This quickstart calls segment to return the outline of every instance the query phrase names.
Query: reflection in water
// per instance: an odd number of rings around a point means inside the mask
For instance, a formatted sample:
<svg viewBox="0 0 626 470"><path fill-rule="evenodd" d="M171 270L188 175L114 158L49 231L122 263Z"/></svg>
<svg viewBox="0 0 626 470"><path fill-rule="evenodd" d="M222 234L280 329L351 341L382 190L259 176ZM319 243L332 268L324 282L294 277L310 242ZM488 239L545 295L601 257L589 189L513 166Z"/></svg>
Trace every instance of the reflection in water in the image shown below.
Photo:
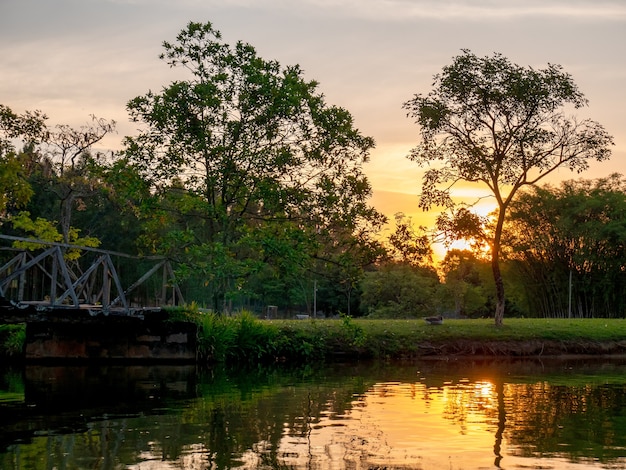
<svg viewBox="0 0 626 470"><path fill-rule="evenodd" d="M626 366L620 362L488 362L461 360L395 364L384 363L335 365L322 369L262 369L238 374L176 366L124 367L28 367L23 371L0 371L0 469L82 468L107 469L230 469L284 468L305 469L411 469L546 468L562 469L626 467Z"/></svg>

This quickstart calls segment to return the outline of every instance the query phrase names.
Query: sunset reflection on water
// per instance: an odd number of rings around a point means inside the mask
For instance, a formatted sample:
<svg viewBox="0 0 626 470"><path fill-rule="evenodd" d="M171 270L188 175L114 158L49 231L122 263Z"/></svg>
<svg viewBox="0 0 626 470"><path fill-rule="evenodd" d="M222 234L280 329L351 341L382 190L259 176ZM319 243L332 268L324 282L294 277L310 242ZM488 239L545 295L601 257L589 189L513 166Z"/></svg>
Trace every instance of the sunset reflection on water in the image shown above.
<svg viewBox="0 0 626 470"><path fill-rule="evenodd" d="M261 469L321 470L442 469L451 470L545 468L564 470L626 468L626 361L514 361L462 359L409 363L336 364L317 370L308 369L247 371L237 375L177 367L27 367L23 375L9 371L0 377L0 392L6 388L5 403L0 403L0 468L18 470L50 468L83 468L152 470Z"/></svg>
<svg viewBox="0 0 626 470"><path fill-rule="evenodd" d="M279 452L286 466L307 469L451 469L526 468L579 469L592 467L595 461L582 458L577 461L565 458L558 453L550 452L543 455L535 438L542 439L559 428L554 419L559 413L559 406L548 402L554 399L554 392L547 383L523 384L508 384L488 378L471 381L465 378L456 381L445 381L438 386L427 385L419 378L413 383L395 382L377 383L365 393L355 397L351 409L345 415L324 417L310 425L305 436L292 435L287 428ZM571 402L585 412L584 399L572 398ZM507 437L513 429L517 435L513 442ZM537 428L537 419L549 426ZM531 433L524 438L524 432Z"/></svg>

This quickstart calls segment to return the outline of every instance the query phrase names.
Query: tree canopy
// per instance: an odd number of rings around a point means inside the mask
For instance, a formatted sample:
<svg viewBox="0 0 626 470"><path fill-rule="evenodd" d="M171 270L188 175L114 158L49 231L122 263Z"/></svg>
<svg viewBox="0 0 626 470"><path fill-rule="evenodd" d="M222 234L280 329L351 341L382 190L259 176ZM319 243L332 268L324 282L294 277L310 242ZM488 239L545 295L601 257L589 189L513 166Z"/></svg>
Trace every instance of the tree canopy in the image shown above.
<svg viewBox="0 0 626 470"><path fill-rule="evenodd" d="M349 111L327 104L315 81L306 80L300 67L261 58L249 43L226 44L211 24L189 23L172 42L165 42L161 60L180 71L178 80L128 101L128 112L139 128L137 135L125 138L123 152L103 155L93 147L115 129L115 122L97 118L79 128L46 125L47 118L40 110L18 113L0 104L0 218L3 234L28 235L139 255L165 255L175 265L175 276L187 299L220 311L277 305L283 313L322 310L327 314L368 312L374 316L422 316L438 312L458 316L482 316L495 309L496 324L501 325L506 301L507 313L563 315L564 278L573 272L575 314L580 316L623 315L624 230L622 224L624 180L618 176L592 182L568 183L559 189L535 185L559 167L582 173L592 160L609 159L612 139L598 122L570 117L565 113L588 104L571 77L554 64L540 70L514 65L499 54L481 59L466 50L437 76L431 93L414 97L403 105L420 126L422 138L409 157L425 167L420 206L426 210L438 205L447 209L436 219L438 236L474 241L475 253L450 251L440 267L440 280L432 265L430 242L424 227L414 228L411 218L397 213L394 230L382 241L379 231L387 219L367 203L372 190L363 170L375 141L359 132ZM454 186L461 181L483 184L496 200L498 209L491 220L474 213L470 203L453 204ZM143 261L122 261L124 277L140 277ZM166 302L159 280L144 293ZM485 243L490 246L489 262L484 254ZM505 275L516 270L518 282ZM486 280L490 268L495 282ZM551 292L533 286L550 286Z"/></svg>
<svg viewBox="0 0 626 470"><path fill-rule="evenodd" d="M531 187L520 193L511 206L509 219L506 225L506 259L513 263L533 310L543 316L578 317L622 317L626 311L626 223L624 216L626 209L626 182L621 175L616 174L595 180L576 180L564 181L558 186Z"/></svg>
<svg viewBox="0 0 626 470"><path fill-rule="evenodd" d="M23 142L25 147L31 149L38 143L46 138L47 130L45 122L47 117L39 111L32 112L28 111L20 115L16 113L7 106L0 103L0 217L6 211L7 207L19 207L25 205L33 194L33 190L28 183L24 170L24 152L17 152L14 141L19 140Z"/></svg>
<svg viewBox="0 0 626 470"><path fill-rule="evenodd" d="M497 296L495 323L501 325L504 317L505 295L499 260L503 226L508 208L519 189L536 183L559 168L566 168L579 173L587 169L590 160L602 161L609 158L612 138L599 123L588 119L581 120L565 115L567 107L580 108L587 105L587 101L570 76L558 65L550 64L543 69L519 66L497 53L491 56L479 57L466 49L434 78L434 89L426 95L418 94L403 104L409 115L420 126L421 140L408 157L422 166L428 166L423 178L420 205L425 211L437 205L454 211L451 189L460 181L479 183L487 187L497 203L497 218L491 240L491 261Z"/></svg>
<svg viewBox="0 0 626 470"><path fill-rule="evenodd" d="M242 288L239 281L261 269L261 265L283 254L288 257L294 241L287 235L297 229L307 235L298 247L301 266L308 258L341 265L344 259L337 248L354 246L350 239L361 240L360 246L366 246L385 218L367 203L372 189L362 170L375 141L356 130L351 114L343 108L327 105L315 82L305 80L299 66L282 67L278 62L262 59L251 45L239 42L233 47L221 41L221 34L211 25L191 22L177 37L175 43L165 42L162 57L170 67L183 67L190 73L189 79L173 82L159 93L149 92L130 101L127 106L132 119L145 125L138 136L126 139L126 157L157 192L172 192L177 186L187 201L177 209L195 221L179 224L178 230L191 248L186 251L187 266L198 275L203 275L216 294L216 304L229 290ZM376 256L375 250L362 261L370 264ZM282 261L278 265L296 267L297 263ZM327 265L321 271L330 272Z"/></svg>

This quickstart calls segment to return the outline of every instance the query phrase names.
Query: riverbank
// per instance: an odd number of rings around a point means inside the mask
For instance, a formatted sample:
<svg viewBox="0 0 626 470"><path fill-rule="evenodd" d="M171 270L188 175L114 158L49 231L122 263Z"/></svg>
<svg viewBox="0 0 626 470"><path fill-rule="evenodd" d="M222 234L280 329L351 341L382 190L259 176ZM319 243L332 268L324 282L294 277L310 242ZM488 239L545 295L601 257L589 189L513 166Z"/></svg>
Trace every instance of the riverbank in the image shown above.
<svg viewBox="0 0 626 470"><path fill-rule="evenodd" d="M471 320L446 320L440 325L430 325L420 319L404 320L376 320L344 318L334 320L316 319L294 320L260 320L250 314L223 316L191 310L176 309L169 312L172 320L194 322L198 327L198 361L202 363L227 363L231 364L285 362L302 363L351 359L382 359L465 356L523 357L574 355L626 355L626 319L506 319L503 327L496 328L491 319ZM19 326L0 326L5 335L0 334L0 355L9 359L20 360L20 338L24 338Z"/></svg>
<svg viewBox="0 0 626 470"><path fill-rule="evenodd" d="M174 319L185 318L198 323L198 348L200 362L242 363L271 362L311 363L323 361L366 359L387 359L458 356L528 357L570 355L626 355L626 319L506 319L504 326L496 328L492 319L454 320L445 319L442 325L430 325L422 319L394 320L355 319L345 316L339 319L260 320L248 313L231 317L205 314L193 309L187 310L178 309L170 312Z"/></svg>
<svg viewBox="0 0 626 470"><path fill-rule="evenodd" d="M435 356L498 356L521 357L570 355L626 355L626 320L620 319L522 319L507 319L503 327L495 327L492 319L468 320L445 320L442 325L430 325L422 320L354 320L294 322L277 323L278 327L288 336L296 337L307 343L322 342L326 356L372 357L379 358L405 358Z"/></svg>

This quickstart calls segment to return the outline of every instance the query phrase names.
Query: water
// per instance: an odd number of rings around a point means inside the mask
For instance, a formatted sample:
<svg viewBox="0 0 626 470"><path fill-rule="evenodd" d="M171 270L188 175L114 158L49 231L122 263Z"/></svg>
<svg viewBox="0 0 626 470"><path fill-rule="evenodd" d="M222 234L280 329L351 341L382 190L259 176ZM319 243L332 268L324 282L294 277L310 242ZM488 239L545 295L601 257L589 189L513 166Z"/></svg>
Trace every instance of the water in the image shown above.
<svg viewBox="0 0 626 470"><path fill-rule="evenodd" d="M64 367L42 366L0 370L0 469L9 469L347 469L607 469L626 468L626 360L559 360L489 361L458 359L399 363L336 364L327 367L271 368L231 372L197 369L192 366L142 366Z"/></svg>

